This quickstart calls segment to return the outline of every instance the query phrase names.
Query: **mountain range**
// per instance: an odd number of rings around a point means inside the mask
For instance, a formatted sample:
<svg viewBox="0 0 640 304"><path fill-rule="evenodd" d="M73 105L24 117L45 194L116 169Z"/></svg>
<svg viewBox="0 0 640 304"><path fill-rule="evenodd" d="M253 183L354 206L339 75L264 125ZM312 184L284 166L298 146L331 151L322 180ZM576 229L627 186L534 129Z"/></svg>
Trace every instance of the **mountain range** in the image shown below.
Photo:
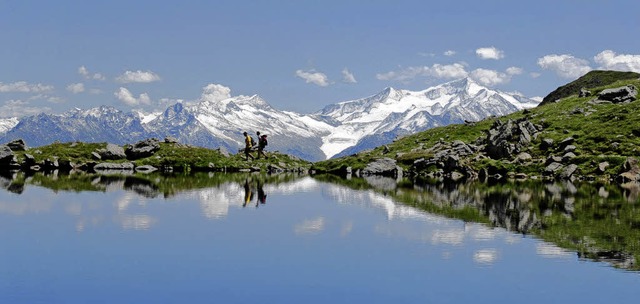
<svg viewBox="0 0 640 304"><path fill-rule="evenodd" d="M258 130L269 136L268 150L275 150L312 161L316 161L349 154L389 143L397 137L439 126L468 121L477 121L493 115L500 116L520 110L537 106L539 102L520 95L507 93L485 88L467 77L419 91L411 91L388 88L370 97L333 104L311 114L302 114L275 109L257 95L232 97L221 100L203 94L197 103L187 104L177 103L158 113L147 115L135 111L125 112L112 107L103 106L86 110L76 109L60 114L40 114L19 118L0 119L0 143L22 138L31 146L47 145L55 141L108 142L123 145L152 137L163 138L170 135L182 143L211 148L221 148L234 152L243 146L243 130L253 134Z"/></svg>

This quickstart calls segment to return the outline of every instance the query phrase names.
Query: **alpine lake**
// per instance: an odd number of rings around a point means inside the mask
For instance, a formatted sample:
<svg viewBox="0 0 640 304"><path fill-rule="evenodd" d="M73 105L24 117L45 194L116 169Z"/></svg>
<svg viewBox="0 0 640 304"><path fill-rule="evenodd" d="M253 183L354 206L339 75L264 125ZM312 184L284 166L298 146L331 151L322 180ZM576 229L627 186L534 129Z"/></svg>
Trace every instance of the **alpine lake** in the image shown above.
<svg viewBox="0 0 640 304"><path fill-rule="evenodd" d="M636 303L640 297L640 185L587 182L556 182L528 181L450 183L436 180L411 181L377 177L345 179L332 176L203 173L166 175L31 174L2 173L0 186L0 303Z"/></svg>

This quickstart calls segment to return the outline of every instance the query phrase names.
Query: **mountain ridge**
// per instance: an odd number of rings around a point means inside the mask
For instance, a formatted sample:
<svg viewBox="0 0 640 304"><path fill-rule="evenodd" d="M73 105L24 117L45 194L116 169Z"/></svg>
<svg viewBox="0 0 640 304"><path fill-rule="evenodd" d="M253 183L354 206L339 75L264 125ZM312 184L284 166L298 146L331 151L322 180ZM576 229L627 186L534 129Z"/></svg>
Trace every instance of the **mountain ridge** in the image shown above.
<svg viewBox="0 0 640 304"><path fill-rule="evenodd" d="M478 120L491 115L499 116L537 105L536 101L484 87L467 78L463 78L419 91L402 90L389 87L368 97L331 104L311 114L306 114L277 110L258 95L220 96L205 91L197 102L191 104L177 103L168 107L160 114L146 115L132 111L126 112L111 107L103 106L85 110L76 109L60 114L41 114L24 117L0 136L0 142L21 138L31 145L44 145L56 141L88 141L124 144L151 137L161 137L171 136L186 144L212 148L223 148L233 152L243 146L242 131L260 131L271 136L269 149L316 161L368 149L391 141L396 137L438 126L470 120Z"/></svg>

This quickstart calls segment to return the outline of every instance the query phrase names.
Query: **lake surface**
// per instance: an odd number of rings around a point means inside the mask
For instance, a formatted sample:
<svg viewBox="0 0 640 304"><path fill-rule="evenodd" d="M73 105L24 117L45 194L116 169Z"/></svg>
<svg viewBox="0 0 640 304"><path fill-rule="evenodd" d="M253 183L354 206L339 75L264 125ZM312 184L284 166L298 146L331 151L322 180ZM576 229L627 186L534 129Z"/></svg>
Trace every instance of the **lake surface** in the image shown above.
<svg viewBox="0 0 640 304"><path fill-rule="evenodd" d="M572 185L526 184L507 186L429 184L404 186L384 180L357 180L336 182L304 176L222 175L128 177L27 177L20 175L0 177L0 267L0 303L450 303L635 303L640 297L640 276L634 263L638 248L636 213L638 206L636 192L599 185L581 186ZM588 205L582 199L592 200L595 207L604 205L604 220L612 214L607 200L614 200L616 222L587 222L584 227L622 225L628 240L598 243L598 235L572 236ZM623 212L633 219L627 225Z"/></svg>

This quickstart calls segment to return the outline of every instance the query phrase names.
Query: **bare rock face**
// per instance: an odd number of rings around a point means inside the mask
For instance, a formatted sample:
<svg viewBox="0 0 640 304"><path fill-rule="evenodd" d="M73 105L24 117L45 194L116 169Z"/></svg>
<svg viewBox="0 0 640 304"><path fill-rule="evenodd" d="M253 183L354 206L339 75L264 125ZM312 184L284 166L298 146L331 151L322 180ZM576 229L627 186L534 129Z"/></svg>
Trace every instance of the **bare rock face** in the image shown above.
<svg viewBox="0 0 640 304"><path fill-rule="evenodd" d="M0 145L0 166L8 165L13 160L14 156L14 154L12 150L6 145Z"/></svg>
<svg viewBox="0 0 640 304"><path fill-rule="evenodd" d="M627 182L636 181L640 180L640 166L637 159L633 158L634 157L629 157L625 162L622 167L621 172L616 179L620 182Z"/></svg>

